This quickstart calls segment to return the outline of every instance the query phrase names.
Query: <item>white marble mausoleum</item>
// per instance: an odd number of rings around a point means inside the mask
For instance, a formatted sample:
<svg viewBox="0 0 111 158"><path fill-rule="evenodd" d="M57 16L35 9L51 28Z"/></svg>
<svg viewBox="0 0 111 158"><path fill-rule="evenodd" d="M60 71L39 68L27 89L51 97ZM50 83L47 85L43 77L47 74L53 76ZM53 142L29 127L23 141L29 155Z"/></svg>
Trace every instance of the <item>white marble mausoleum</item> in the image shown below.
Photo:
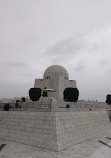
<svg viewBox="0 0 111 158"><path fill-rule="evenodd" d="M46 89L50 89L54 91L52 92L48 92L48 97L55 97L57 99L63 99L63 93L65 89L66 88L70 87L75 88L77 88L76 83L76 81L74 80L69 80L69 75L66 69L63 67L59 65L51 65L53 66L49 66L45 71L43 75L43 79L35 79L34 88L41 88L42 90Z"/></svg>

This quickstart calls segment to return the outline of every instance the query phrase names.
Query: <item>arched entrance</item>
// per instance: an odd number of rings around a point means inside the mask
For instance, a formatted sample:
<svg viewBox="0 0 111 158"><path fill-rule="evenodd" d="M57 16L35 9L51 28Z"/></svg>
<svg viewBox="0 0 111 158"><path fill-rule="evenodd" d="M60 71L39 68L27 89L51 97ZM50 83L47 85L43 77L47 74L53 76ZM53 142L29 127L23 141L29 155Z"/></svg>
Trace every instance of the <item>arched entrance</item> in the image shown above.
<svg viewBox="0 0 111 158"><path fill-rule="evenodd" d="M45 91L43 91L43 97L48 97L48 93Z"/></svg>

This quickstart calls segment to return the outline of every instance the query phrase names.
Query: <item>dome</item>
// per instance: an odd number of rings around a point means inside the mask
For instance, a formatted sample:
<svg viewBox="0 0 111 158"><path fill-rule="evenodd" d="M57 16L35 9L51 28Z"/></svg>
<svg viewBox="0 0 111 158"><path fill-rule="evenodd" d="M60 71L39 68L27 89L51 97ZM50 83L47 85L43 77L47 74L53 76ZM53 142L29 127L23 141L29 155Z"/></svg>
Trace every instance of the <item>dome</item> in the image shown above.
<svg viewBox="0 0 111 158"><path fill-rule="evenodd" d="M69 79L69 76L67 71L63 66L57 65L51 65L53 66L49 66L45 71L43 77L45 80L45 77L55 75L53 74L60 75L64 75L66 79Z"/></svg>

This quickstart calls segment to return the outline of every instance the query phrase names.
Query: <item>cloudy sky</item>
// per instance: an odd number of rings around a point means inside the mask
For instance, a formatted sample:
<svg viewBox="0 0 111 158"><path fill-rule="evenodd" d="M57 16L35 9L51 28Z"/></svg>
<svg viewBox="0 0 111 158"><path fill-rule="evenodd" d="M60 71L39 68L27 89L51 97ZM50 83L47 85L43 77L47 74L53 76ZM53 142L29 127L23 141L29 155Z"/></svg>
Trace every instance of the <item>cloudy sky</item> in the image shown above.
<svg viewBox="0 0 111 158"><path fill-rule="evenodd" d="M53 64L58 64L63 66L67 69L69 73L70 79L75 79L80 93L79 99L105 101L106 95L111 92L111 0L0 0L0 98L13 97L17 97L28 96L28 92L30 88L34 86L34 82L35 78L42 78L44 72L47 67Z"/></svg>

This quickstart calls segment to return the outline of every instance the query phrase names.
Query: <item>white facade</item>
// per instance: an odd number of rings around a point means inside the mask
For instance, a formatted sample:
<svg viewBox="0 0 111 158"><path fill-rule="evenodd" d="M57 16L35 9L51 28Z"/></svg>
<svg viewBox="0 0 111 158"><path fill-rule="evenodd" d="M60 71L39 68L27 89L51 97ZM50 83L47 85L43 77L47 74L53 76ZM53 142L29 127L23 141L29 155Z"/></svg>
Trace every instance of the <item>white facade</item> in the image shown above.
<svg viewBox="0 0 111 158"><path fill-rule="evenodd" d="M76 83L76 81L74 80L69 80L69 75L66 69L63 67L59 65L53 65L49 67L45 70L45 71L43 75L43 79L35 79L34 88L41 88L41 90L48 89L52 89L56 92L48 92L48 97L54 97L58 99L63 99L63 93L65 89L66 88L70 87L75 88L77 88Z"/></svg>

